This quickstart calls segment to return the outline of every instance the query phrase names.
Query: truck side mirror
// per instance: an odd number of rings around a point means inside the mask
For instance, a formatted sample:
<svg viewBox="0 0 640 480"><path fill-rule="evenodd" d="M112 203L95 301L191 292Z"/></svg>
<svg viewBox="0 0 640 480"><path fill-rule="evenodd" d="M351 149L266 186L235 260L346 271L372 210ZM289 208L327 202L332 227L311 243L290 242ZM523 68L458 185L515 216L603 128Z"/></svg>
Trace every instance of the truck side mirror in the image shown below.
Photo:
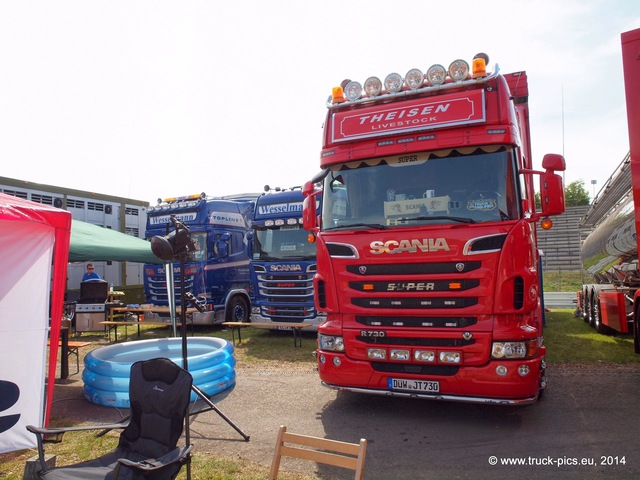
<svg viewBox="0 0 640 480"><path fill-rule="evenodd" d="M542 215L549 216L558 215L564 213L565 209L565 201L563 184L561 176L555 174L553 170L548 170L540 175L540 195Z"/></svg>
<svg viewBox="0 0 640 480"><path fill-rule="evenodd" d="M566 165L565 160L563 156L559 154L546 154L543 158L542 164L542 168L548 171L566 171Z"/></svg>
<svg viewBox="0 0 640 480"><path fill-rule="evenodd" d="M229 257L229 248L230 234L225 233L220 236L220 238L216 240L214 247L215 247L215 252L220 259L223 259Z"/></svg>
<svg viewBox="0 0 640 480"><path fill-rule="evenodd" d="M311 196L314 192L315 188L314 187L314 183L310 181L307 181L303 186L302 191L303 197L307 197Z"/></svg>
<svg viewBox="0 0 640 480"><path fill-rule="evenodd" d="M317 214L316 205L316 201L315 196L307 196L303 202L303 228L308 231L312 231L317 229L316 218Z"/></svg>
<svg viewBox="0 0 640 480"><path fill-rule="evenodd" d="M319 229L317 214L316 196L320 194L322 190L315 190L314 181L310 181L305 183L302 189L302 192L305 197L303 204L303 228L308 231L315 231Z"/></svg>

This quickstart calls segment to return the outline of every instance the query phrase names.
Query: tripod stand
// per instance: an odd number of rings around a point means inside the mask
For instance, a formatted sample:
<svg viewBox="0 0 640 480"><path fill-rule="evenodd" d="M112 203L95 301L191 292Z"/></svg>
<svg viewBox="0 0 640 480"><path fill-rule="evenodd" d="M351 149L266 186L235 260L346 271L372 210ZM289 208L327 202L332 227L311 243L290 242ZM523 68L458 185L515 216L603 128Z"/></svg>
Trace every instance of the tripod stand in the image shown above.
<svg viewBox="0 0 640 480"><path fill-rule="evenodd" d="M169 220L176 230L169 232L170 224L167 224L167 234L163 236L154 236L151 241L151 249L155 256L162 260L168 262L167 271L172 271L172 261L179 260L180 266L181 314L180 312L181 326L182 351L183 369L188 370L188 349L186 319L187 300L192 302L199 311L203 312L203 306L195 300L192 294L188 295L185 290L185 282L184 277L186 260L196 248L188 228L183 222L172 215ZM239 433L245 441L249 441L249 437L225 415L221 411L197 386L193 385L192 389L208 406L196 412L189 412L185 421L185 442L190 446L190 439L189 416L213 410ZM170 290L170 298L175 298L175 283L172 277L167 286ZM187 478L191 479L191 462L187 462ZM175 334L175 321L174 323L174 336Z"/></svg>
<svg viewBox="0 0 640 480"><path fill-rule="evenodd" d="M194 295L188 296L185 291L184 268L188 251L179 255L180 265L181 308L180 316L181 324L180 328L182 343L182 352L183 368L188 371L188 346L186 324L186 320L187 300L197 309L202 313L203 307L195 299ZM192 389L204 403L209 406L194 412L190 412L188 416L191 416L210 411L214 411L243 437L245 441L249 441L250 436L245 434L242 430L219 409L196 385L192 385ZM188 441L189 430L187 425L185 432Z"/></svg>

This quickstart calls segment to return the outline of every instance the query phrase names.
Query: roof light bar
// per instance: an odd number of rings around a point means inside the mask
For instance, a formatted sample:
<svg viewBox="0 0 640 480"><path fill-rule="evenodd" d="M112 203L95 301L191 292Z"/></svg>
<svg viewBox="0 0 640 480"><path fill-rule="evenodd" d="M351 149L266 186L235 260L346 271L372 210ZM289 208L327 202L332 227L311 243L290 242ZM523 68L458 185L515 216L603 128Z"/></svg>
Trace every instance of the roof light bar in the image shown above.
<svg viewBox="0 0 640 480"><path fill-rule="evenodd" d="M424 75L421 70L415 68L408 71L405 76L405 83L410 89L415 90L422 87L424 82Z"/></svg>
<svg viewBox="0 0 640 480"><path fill-rule="evenodd" d="M350 81L344 89L344 94L347 100L352 101L357 100L362 97L362 86L359 82L355 81Z"/></svg>
<svg viewBox="0 0 640 480"><path fill-rule="evenodd" d="M387 91L391 93L396 93L402 90L403 83L403 79L399 74L394 72L388 75L385 79L384 84Z"/></svg>
<svg viewBox="0 0 640 480"><path fill-rule="evenodd" d="M342 82L340 87L334 87L330 103L337 104L345 102L366 101L366 99L381 95L398 93L404 90L410 93L432 87L443 85L447 88L451 87L456 88L454 84L470 79L481 79L489 76L487 69L489 58L486 53L479 53L474 56L471 68L465 60L459 59L452 61L447 70L442 64L434 64L423 74L421 70L416 68L409 70L404 77L394 71L385 77L382 83L379 78L374 76L370 77L364 82L364 86L358 82L347 79ZM498 70L496 65L496 70L490 77L497 75Z"/></svg>
<svg viewBox="0 0 640 480"><path fill-rule="evenodd" d="M469 77L469 65L466 61L459 59L452 61L449 67L448 72L450 77L453 81L458 82L465 80Z"/></svg>
<svg viewBox="0 0 640 480"><path fill-rule="evenodd" d="M427 70L426 77L427 82L431 85L439 85L444 83L446 79L447 73L446 69L442 65L438 64L434 64Z"/></svg>
<svg viewBox="0 0 640 480"><path fill-rule="evenodd" d="M380 95L382 91L382 83L380 79L376 77L369 77L364 84L364 90L366 94L370 97L374 97Z"/></svg>

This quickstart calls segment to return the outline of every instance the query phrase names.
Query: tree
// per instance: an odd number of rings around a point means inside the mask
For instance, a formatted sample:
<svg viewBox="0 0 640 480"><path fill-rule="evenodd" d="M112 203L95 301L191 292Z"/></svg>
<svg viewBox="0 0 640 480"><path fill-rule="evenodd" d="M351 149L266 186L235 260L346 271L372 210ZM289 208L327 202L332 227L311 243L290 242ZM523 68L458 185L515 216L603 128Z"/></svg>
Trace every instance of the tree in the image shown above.
<svg viewBox="0 0 640 480"><path fill-rule="evenodd" d="M566 186L564 190L565 194L565 206L575 206L590 205L590 197L588 192L582 179L573 182Z"/></svg>

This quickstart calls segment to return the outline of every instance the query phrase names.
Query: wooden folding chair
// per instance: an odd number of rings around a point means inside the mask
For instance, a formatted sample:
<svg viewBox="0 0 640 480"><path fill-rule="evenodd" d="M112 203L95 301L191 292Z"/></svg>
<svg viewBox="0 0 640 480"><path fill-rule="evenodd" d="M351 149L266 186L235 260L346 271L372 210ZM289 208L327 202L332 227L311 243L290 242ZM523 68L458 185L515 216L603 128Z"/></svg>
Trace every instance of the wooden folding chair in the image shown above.
<svg viewBox="0 0 640 480"><path fill-rule="evenodd" d="M279 471L281 456L287 456L307 460L353 470L355 471L355 480L362 480L364 472L364 467L366 454L367 440L362 438L358 444L286 432L286 426L280 426L270 473L269 480L276 480Z"/></svg>

